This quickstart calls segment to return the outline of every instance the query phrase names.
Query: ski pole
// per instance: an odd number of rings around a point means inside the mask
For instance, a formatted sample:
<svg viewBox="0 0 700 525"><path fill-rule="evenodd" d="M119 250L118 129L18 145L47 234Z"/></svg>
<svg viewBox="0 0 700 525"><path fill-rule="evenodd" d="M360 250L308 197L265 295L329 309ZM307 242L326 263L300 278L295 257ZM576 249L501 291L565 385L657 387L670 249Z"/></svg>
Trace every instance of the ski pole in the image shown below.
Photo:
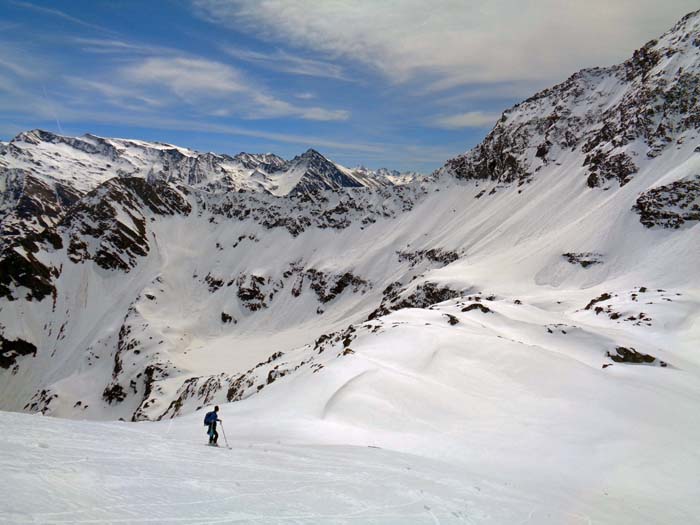
<svg viewBox="0 0 700 525"><path fill-rule="evenodd" d="M228 443L225 432L224 428L223 423L222 421L219 421L221 424L222 433L227 447L228 449L232 449L231 448Z"/></svg>

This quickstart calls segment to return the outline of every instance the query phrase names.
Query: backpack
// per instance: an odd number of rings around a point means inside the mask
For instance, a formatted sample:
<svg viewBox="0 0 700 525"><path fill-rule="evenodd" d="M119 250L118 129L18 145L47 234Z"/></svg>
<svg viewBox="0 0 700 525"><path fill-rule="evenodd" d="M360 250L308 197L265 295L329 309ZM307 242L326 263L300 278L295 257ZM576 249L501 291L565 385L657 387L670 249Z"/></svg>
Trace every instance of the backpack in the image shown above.
<svg viewBox="0 0 700 525"><path fill-rule="evenodd" d="M213 411L206 414L204 420L204 426L207 426L216 421L217 417L217 415L215 411Z"/></svg>

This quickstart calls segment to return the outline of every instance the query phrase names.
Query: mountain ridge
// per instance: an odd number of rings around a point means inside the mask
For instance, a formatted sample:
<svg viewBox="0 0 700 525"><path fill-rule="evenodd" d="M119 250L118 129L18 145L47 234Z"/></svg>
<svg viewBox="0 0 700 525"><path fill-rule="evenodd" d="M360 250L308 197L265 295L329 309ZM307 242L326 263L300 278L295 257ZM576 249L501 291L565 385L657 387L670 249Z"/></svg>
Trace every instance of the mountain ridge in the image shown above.
<svg viewBox="0 0 700 525"><path fill-rule="evenodd" d="M250 191L268 191L264 184L246 184L246 179L255 173L266 176L272 174L281 175L292 166L306 160L339 171L338 180L349 184L353 187L365 184L354 175L354 170L346 168L329 160L316 150L310 149L290 160L286 160L272 153L257 154L241 152L233 156L210 152L201 152L167 143L133 139L107 138L88 133L77 138L39 129L21 132L3 146L0 155L0 167L7 169L24 169L35 175L56 176L63 172L73 170L73 166L60 166L61 154L70 163L89 170L86 176L69 178L79 191L86 191L112 177L137 176L163 179L172 182L180 182L195 185L216 183L225 174L233 179L229 187L223 186L220 190L243 189ZM78 152L93 155L92 162L96 162L100 156L106 159L93 166L82 164L70 151L50 150L51 145L66 146ZM363 169L362 174L369 180L375 171ZM47 158L51 158L53 163L42 170L42 159L45 163ZM307 174L307 179L313 180L317 174Z"/></svg>

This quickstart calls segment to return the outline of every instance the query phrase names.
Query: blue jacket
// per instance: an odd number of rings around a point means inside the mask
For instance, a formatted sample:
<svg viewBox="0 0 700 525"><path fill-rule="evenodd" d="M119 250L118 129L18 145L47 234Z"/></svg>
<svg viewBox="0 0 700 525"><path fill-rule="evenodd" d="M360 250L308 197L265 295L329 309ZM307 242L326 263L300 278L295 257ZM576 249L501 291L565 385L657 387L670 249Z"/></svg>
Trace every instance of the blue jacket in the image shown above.
<svg viewBox="0 0 700 525"><path fill-rule="evenodd" d="M204 422L205 425L209 425L218 421L219 421L216 411L211 411L205 415Z"/></svg>

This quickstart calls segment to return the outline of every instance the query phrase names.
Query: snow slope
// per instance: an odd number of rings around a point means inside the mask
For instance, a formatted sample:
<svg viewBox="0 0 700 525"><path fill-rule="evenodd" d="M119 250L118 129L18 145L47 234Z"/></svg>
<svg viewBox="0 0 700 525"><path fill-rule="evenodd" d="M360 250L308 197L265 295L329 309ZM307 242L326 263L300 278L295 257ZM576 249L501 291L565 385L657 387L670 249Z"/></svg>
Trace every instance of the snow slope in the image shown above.
<svg viewBox="0 0 700 525"><path fill-rule="evenodd" d="M273 383L256 396L222 407L225 433L234 450L206 448L201 412L158 423L97 423L0 412L0 424L7 429L0 442L0 468L13 495L0 509L2 522L72 523L106 521L192 522L367 523L519 523L566 524L589 523L642 524L693 523L700 508L698 501L700 456L696 445L700 435L698 366L671 352L660 355L669 366L616 364L603 370L605 340L621 336L617 327L598 333L563 323L543 327L542 297L529 297L538 307L496 299L472 299L451 300L429 309L404 309L359 327L350 353L342 342L328 345L319 355L325 365ZM473 303L487 305L491 312L462 309ZM647 350L655 345L637 340L638 349Z"/></svg>

